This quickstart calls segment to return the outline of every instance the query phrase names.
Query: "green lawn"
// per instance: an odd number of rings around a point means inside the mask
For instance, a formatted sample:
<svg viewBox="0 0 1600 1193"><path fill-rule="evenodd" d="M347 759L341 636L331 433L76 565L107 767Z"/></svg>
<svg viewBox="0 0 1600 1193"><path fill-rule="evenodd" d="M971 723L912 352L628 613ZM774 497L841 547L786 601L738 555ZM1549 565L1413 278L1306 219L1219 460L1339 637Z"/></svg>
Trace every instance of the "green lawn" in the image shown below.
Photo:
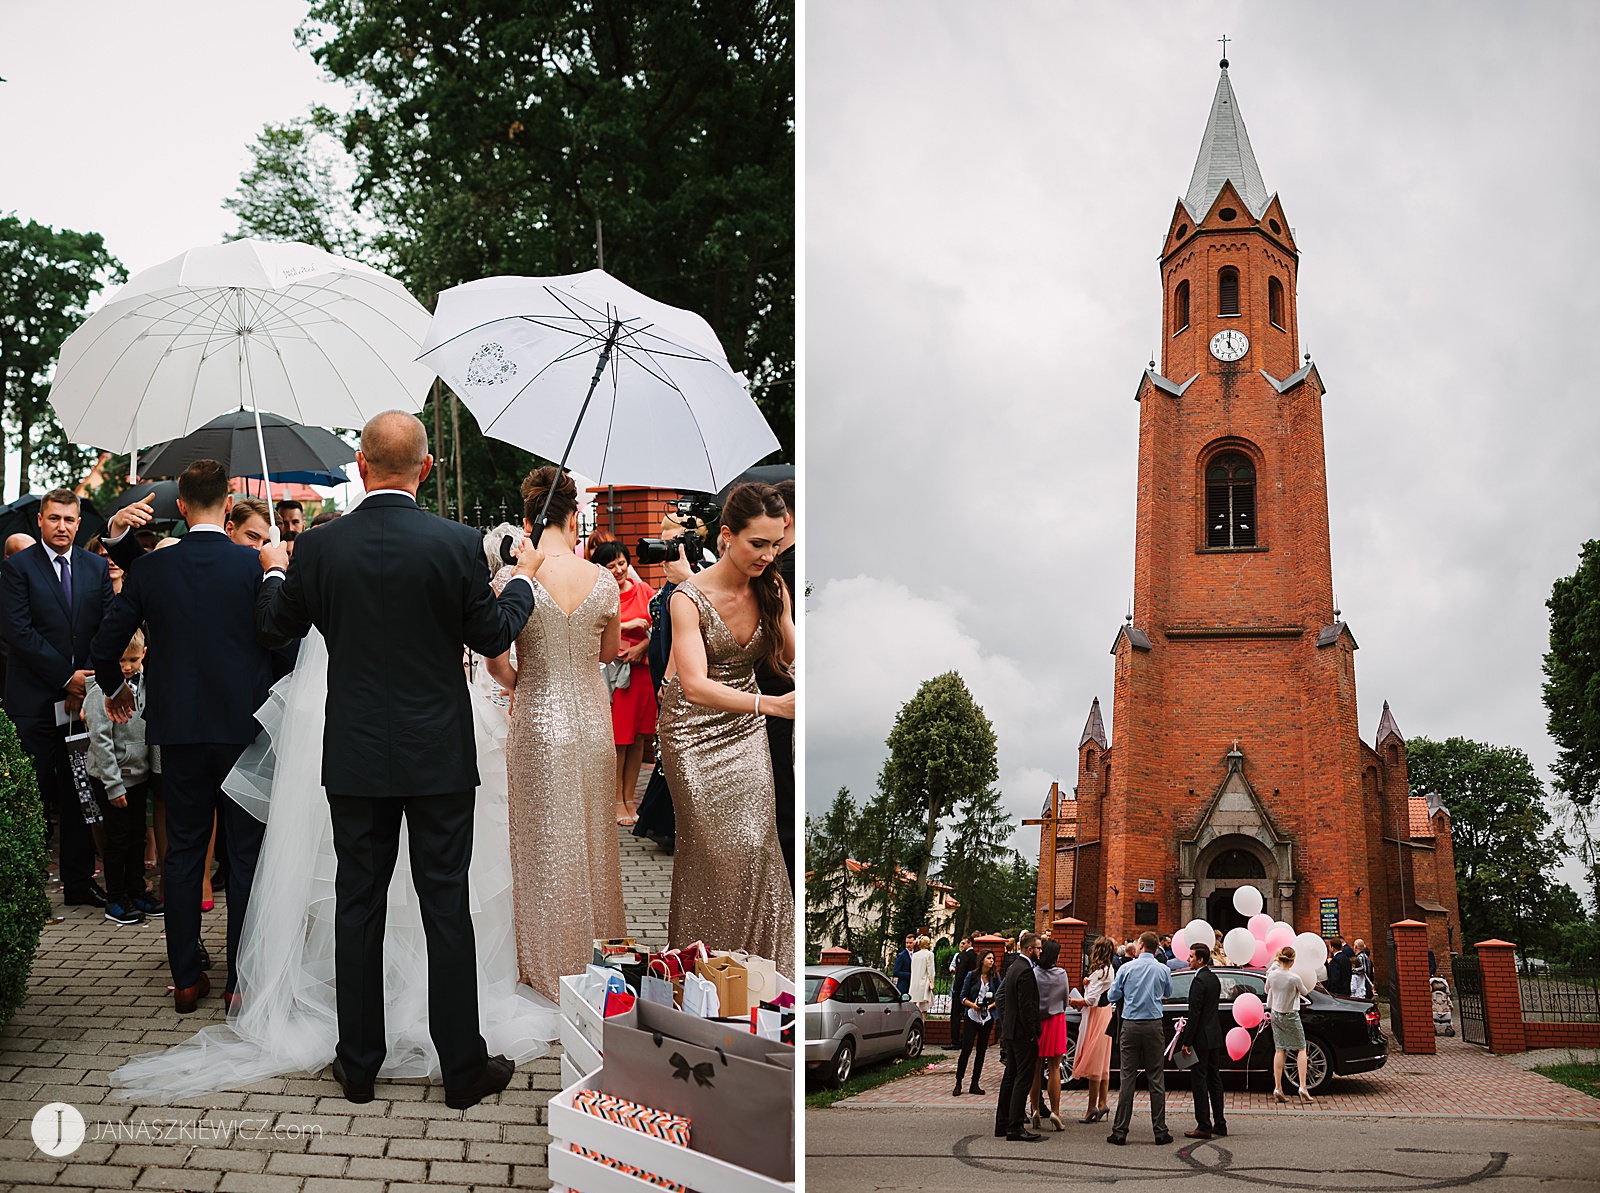
<svg viewBox="0 0 1600 1193"><path fill-rule="evenodd" d="M926 1068L930 1064L944 1061L946 1057L942 1053L931 1052L914 1059L904 1059L859 1070L839 1089L820 1089L807 1093L806 1104L808 1108L825 1108L839 1100L864 1092Z"/></svg>
<svg viewBox="0 0 1600 1193"><path fill-rule="evenodd" d="M1595 1098L1600 1098L1600 1064L1592 1063L1568 1063L1539 1067L1532 1070Z"/></svg>

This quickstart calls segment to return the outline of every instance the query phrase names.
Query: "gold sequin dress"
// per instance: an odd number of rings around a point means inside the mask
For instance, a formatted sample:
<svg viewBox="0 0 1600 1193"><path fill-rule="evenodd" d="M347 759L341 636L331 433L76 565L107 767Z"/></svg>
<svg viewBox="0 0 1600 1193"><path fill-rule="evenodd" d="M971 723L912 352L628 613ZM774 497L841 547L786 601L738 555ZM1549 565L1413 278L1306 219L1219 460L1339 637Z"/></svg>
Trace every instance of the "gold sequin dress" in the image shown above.
<svg viewBox="0 0 1600 1193"><path fill-rule="evenodd" d="M774 961L782 974L794 977L794 902L777 831L775 790L764 715L726 712L689 704L675 675L662 685L658 721L660 752L677 820L669 926L670 945L679 948L701 939L710 949L747 951ZM754 673L765 648L760 626L742 647L724 624L709 599L688 581L674 591L688 595L698 607L700 630L706 645L708 679L755 695L758 691Z"/></svg>
<svg viewBox="0 0 1600 1193"><path fill-rule="evenodd" d="M509 790L509 824L518 961L522 981L541 995L559 1000L559 976L584 972L596 938L623 936L626 928L615 812L615 756L608 694L599 665L600 638L620 605L615 578L601 568L592 590L569 616L536 579L533 610L516 643L517 676L506 749ZM495 579L500 589L513 572L507 567Z"/></svg>

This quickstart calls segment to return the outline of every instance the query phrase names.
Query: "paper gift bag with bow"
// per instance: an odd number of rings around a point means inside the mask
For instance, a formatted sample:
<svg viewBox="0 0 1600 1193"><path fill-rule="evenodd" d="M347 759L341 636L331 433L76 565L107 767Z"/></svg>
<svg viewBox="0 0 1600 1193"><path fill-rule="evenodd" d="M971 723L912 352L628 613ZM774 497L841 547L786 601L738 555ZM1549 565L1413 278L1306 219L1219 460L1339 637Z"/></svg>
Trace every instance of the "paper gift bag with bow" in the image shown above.
<svg viewBox="0 0 1600 1193"><path fill-rule="evenodd" d="M696 973L714 984L717 991L719 1014L724 1017L742 1017L747 1015L751 1004L748 993L748 977L746 969L741 963L726 955L715 955L697 962Z"/></svg>
<svg viewBox="0 0 1600 1193"><path fill-rule="evenodd" d="M794 1178L794 1049L758 1038L745 1026L708 1021L641 1001L631 1013L606 1020L601 1081L604 1092L693 1121L692 1149L785 1182Z"/></svg>

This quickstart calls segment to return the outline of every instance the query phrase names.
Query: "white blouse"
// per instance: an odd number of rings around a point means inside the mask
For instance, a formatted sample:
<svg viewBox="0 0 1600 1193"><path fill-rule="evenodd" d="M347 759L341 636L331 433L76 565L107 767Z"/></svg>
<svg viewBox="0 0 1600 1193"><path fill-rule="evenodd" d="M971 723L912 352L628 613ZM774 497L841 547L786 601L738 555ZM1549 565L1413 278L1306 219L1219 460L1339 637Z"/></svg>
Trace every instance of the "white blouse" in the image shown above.
<svg viewBox="0 0 1600 1193"><path fill-rule="evenodd" d="M1114 982L1114 971L1112 967L1107 966L1090 974L1085 983L1083 995L1086 1004L1091 1007L1097 1004L1100 997L1108 992Z"/></svg>
<svg viewBox="0 0 1600 1193"><path fill-rule="evenodd" d="M1266 978L1267 1007L1273 1014L1296 1012L1300 1010L1300 998L1311 993L1303 979L1291 970L1280 965L1267 973Z"/></svg>

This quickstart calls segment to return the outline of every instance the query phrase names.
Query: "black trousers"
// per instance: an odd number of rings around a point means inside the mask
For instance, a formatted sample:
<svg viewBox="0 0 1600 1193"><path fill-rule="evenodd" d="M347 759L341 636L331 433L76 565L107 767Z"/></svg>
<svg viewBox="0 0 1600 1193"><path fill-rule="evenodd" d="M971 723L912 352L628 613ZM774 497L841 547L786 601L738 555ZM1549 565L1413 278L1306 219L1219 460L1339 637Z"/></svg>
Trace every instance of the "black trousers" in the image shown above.
<svg viewBox="0 0 1600 1193"><path fill-rule="evenodd" d="M91 775L90 782L105 823L104 886L110 901L127 906L132 899L145 894L144 861L146 838L146 807L149 790L147 781L125 787L126 804L119 808L111 802L105 784Z"/></svg>
<svg viewBox="0 0 1600 1193"><path fill-rule="evenodd" d="M221 791L221 784L246 747L242 745L207 743L162 746L163 789L168 843L163 890L168 957L175 987L184 988L198 983L201 972L197 948L200 936L202 883L206 852L212 836L214 818L220 822L218 836L229 858L230 879L227 898L227 993L235 989L237 952L265 827Z"/></svg>
<svg viewBox="0 0 1600 1193"><path fill-rule="evenodd" d="M1221 1073L1222 1047L1196 1050L1196 1063L1189 1071L1195 1110L1196 1124L1199 1129L1209 1131L1226 1128L1224 1108L1224 1093Z"/></svg>
<svg viewBox="0 0 1600 1193"><path fill-rule="evenodd" d="M1033 1086L1038 1059L1038 1036L1005 1040L1006 1059L1004 1073L998 1096L995 1129L998 1134L1018 1134L1024 1129L1028 1099Z"/></svg>
<svg viewBox="0 0 1600 1193"><path fill-rule="evenodd" d="M42 803L46 811L55 810L59 831L59 869L65 898L77 897L89 892L95 869L95 846L93 836L85 821L71 774L64 727L55 725L53 714L45 719L13 715L21 743L32 759Z"/></svg>
<svg viewBox="0 0 1600 1193"><path fill-rule="evenodd" d="M960 1051L955 1086L961 1086L970 1056L976 1046L976 1054L971 1077L971 1089L975 1091L979 1086L991 1029L991 1023L978 1024L963 1014L960 1023Z"/></svg>
<svg viewBox="0 0 1600 1193"><path fill-rule="evenodd" d="M389 885L397 859L402 819L408 828L411 867L428 947L429 1023L446 1090L462 1089L481 1075L489 1055L480 1031L475 940L469 912L468 871L472 854L474 792L425 796L361 796L328 794L336 855L335 972L339 1038L336 1051L350 1080L361 1085L375 1080L386 1054L383 950Z"/></svg>

